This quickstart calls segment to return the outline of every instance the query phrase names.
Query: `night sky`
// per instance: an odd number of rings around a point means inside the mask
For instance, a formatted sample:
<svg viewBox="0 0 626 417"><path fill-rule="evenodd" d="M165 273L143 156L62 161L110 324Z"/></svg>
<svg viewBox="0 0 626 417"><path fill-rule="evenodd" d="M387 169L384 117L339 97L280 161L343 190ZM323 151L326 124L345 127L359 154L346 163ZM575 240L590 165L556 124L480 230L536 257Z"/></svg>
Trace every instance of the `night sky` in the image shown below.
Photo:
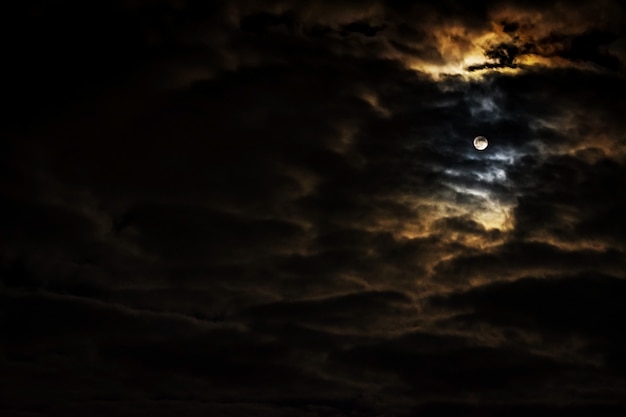
<svg viewBox="0 0 626 417"><path fill-rule="evenodd" d="M384 1L23 0L2 4L2 119L0 137L0 415L10 417L73 416L350 417L475 416L626 416L626 8L617 1ZM477 151L471 142L482 134L490 145Z"/></svg>

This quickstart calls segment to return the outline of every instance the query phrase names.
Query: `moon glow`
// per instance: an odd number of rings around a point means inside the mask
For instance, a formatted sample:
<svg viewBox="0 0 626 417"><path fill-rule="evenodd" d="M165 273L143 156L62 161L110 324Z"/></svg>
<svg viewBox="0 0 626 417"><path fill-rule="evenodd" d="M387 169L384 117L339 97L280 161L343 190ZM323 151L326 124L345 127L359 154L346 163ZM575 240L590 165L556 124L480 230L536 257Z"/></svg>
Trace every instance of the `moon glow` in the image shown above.
<svg viewBox="0 0 626 417"><path fill-rule="evenodd" d="M488 144L488 140L483 136L478 136L473 140L473 144L476 149L481 151L487 148Z"/></svg>

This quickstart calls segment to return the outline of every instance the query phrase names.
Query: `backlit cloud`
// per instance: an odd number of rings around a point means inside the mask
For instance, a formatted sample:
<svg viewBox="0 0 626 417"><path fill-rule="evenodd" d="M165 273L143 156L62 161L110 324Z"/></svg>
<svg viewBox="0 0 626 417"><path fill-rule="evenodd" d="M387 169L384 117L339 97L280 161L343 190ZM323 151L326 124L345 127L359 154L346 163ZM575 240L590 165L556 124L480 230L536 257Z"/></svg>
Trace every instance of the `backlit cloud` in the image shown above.
<svg viewBox="0 0 626 417"><path fill-rule="evenodd" d="M0 410L15 415L45 415L390 416L461 414L500 415L622 415L625 390L624 339L617 325L625 292L626 82L624 75L624 8L617 2L439 2L161 1L122 1L97 5L72 1L14 4L12 30L17 40L7 48L6 111L1 138L0 299L0 386ZM478 152L471 143L478 134L488 138L490 147Z"/></svg>

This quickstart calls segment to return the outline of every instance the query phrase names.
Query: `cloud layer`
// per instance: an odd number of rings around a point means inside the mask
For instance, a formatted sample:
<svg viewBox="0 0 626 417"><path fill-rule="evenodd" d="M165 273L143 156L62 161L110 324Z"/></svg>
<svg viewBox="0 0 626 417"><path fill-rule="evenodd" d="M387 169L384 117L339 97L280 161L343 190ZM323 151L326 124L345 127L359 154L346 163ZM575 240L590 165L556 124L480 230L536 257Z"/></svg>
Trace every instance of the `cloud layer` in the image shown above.
<svg viewBox="0 0 626 417"><path fill-rule="evenodd" d="M31 2L11 6L13 45L8 49L7 110L1 145L0 296L1 372L0 409L4 415L48 415L385 416L478 414L483 415L621 415L626 387L625 342L617 325L625 289L626 131L624 9L616 2L475 2L467 6L456 3L245 1L209 3L191 1ZM478 134L489 138L489 148L477 153L471 142Z"/></svg>

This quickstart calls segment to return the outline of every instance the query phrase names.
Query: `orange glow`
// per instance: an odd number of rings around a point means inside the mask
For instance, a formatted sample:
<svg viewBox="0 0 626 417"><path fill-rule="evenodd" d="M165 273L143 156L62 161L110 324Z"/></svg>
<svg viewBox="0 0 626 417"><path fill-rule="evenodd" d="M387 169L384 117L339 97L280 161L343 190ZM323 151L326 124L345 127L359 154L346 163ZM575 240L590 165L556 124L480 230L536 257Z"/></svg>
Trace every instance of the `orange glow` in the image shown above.
<svg viewBox="0 0 626 417"><path fill-rule="evenodd" d="M588 30L590 24L586 14L591 12L610 27L619 24L619 20L612 12L610 3L599 1L597 6L589 6L589 11L581 10L574 12L562 5L549 12L539 12L508 7L499 8L491 13L492 22L489 28L482 31L471 30L459 24L453 24L431 28L433 41L437 50L443 58L442 63L418 59L414 57L402 57L408 68L428 74L436 80L448 75L459 75L466 79L477 79L489 72L497 72L516 73L532 67L575 67L588 70L598 70L591 64L570 61L558 56L565 46L558 41L542 42L553 33L572 35L581 34ZM514 67L500 67L469 71L467 67L499 64L496 60L488 57L485 52L501 44L520 45L532 44L532 50L520 51L513 61ZM503 22L514 22L517 26L514 31L504 32Z"/></svg>

